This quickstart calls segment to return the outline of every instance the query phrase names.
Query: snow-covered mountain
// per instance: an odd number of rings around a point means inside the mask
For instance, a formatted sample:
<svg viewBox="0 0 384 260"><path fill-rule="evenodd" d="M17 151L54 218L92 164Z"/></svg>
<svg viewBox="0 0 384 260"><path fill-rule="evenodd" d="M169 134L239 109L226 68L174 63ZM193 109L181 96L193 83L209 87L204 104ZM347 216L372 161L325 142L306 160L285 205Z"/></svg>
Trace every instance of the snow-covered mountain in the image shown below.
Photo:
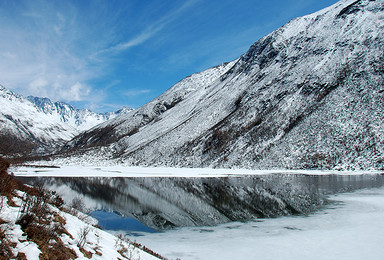
<svg viewBox="0 0 384 260"><path fill-rule="evenodd" d="M179 82L161 96L136 110L102 124L78 136L66 145L66 150L81 151L88 150L87 160L96 152L104 157L118 158L127 164L138 165L156 165L202 167L298 168L363 169L384 169L384 36L384 0L343 0L316 13L295 19L254 43L246 53L236 60L193 75Z"/></svg>
<svg viewBox="0 0 384 260"><path fill-rule="evenodd" d="M194 74L182 80L173 86L173 87L157 98L136 110L131 111L125 115L107 122L101 124L97 127L85 132L77 137L66 145L66 149L77 148L87 148L96 146L98 147L111 144L119 150L120 144L115 142L124 139L135 136L135 147L140 146L175 128L188 117L188 111L197 105L199 99L203 99L205 92L205 87L212 83L216 80L235 64L235 62L230 62L207 70L203 72ZM145 128L145 132L139 134L138 131L142 132Z"/></svg>
<svg viewBox="0 0 384 260"><path fill-rule="evenodd" d="M97 125L110 119L114 118L119 115L124 114L132 110L131 108L124 107L114 112L102 113L96 113L91 111L87 109L78 109L68 104L59 101L53 102L47 98L28 96L27 99L36 105L40 110L46 114L57 116L60 118L60 121L64 122L80 131L87 130Z"/></svg>
<svg viewBox="0 0 384 260"><path fill-rule="evenodd" d="M36 154L41 154L55 150L69 140L83 131L91 128L109 119L128 112L130 109L124 108L112 113L101 114L95 113L85 109L77 109L70 105L60 102L53 102L47 98L30 97L26 98L0 85L0 130L0 154L9 154L20 153L25 155Z"/></svg>

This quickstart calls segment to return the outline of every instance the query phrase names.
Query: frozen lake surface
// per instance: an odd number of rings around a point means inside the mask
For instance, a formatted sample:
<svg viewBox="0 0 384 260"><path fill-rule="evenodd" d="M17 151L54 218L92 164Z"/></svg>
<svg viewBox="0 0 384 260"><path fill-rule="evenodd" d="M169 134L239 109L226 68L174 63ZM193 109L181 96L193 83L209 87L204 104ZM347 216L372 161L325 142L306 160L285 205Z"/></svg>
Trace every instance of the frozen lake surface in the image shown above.
<svg viewBox="0 0 384 260"><path fill-rule="evenodd" d="M295 216L266 219L244 223L236 222L210 227L186 227L161 233L147 234L136 239L137 241L170 258L195 259L289 259L295 260L320 259L350 260L354 259L358 260L365 259L383 259L384 253L383 241L384 227L384 188L376 188L374 189L366 189L351 193L347 193L331 196L338 203L332 204L317 212L308 216Z"/></svg>
<svg viewBox="0 0 384 260"><path fill-rule="evenodd" d="M80 195L103 227L111 232L126 234L132 239L171 259L349 259L382 259L384 252L382 245L384 230L384 175L371 172L340 173L316 171L253 171L231 170L194 169L103 167L66 167L59 168L47 168L25 167L13 169L14 174L30 183L42 183L49 189L57 191L67 202Z"/></svg>

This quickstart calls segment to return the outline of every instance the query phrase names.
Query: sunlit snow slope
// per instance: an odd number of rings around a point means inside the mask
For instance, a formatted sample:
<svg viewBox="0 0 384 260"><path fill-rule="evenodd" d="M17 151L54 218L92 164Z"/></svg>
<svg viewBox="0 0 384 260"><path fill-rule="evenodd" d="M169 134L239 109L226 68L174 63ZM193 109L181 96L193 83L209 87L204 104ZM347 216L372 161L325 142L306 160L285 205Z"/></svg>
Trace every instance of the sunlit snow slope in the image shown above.
<svg viewBox="0 0 384 260"><path fill-rule="evenodd" d="M251 46L249 51L233 62L221 65L193 75L181 81L159 97L140 108L114 120L105 123L77 137L66 145L65 151L83 152L86 148L92 156L96 152L103 157L110 156L128 164L205 167L288 168L349 169L384 169L384 64L384 0L362 0L356 1L344 0L316 13L292 20L284 26L261 39Z"/></svg>

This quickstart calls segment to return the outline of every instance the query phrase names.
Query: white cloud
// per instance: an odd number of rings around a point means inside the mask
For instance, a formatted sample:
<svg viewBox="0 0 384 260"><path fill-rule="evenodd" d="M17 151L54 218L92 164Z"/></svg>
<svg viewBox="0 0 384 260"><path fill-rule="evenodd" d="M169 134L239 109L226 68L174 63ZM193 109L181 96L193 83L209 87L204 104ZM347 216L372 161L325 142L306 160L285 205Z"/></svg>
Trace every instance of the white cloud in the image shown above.
<svg viewBox="0 0 384 260"><path fill-rule="evenodd" d="M61 13L57 13L57 22L55 23L53 27L55 32L57 33L55 34L62 35L63 33L62 31L65 25L66 21L65 17Z"/></svg>
<svg viewBox="0 0 384 260"><path fill-rule="evenodd" d="M152 37L156 32L160 30L160 28L156 28L158 29L146 31L142 33L134 38L126 42L122 43L119 44L111 48L111 50L122 51L141 44L143 43Z"/></svg>
<svg viewBox="0 0 384 260"><path fill-rule="evenodd" d="M140 33L127 41L119 43L107 49L99 51L96 55L103 53L124 51L130 48L141 44L153 37L165 27L176 19L191 7L195 4L201 0L191 0L186 2L178 8L174 10L162 17L152 24L149 25Z"/></svg>
<svg viewBox="0 0 384 260"><path fill-rule="evenodd" d="M71 85L70 80L66 80L64 75L58 75L56 81L50 81L43 77L39 77L35 79L29 84L28 89L25 94L37 96L42 97L48 97L54 100L69 101L82 101L87 99L90 95L92 91L91 87L83 83L78 82L78 81ZM63 82L69 82L64 84Z"/></svg>
<svg viewBox="0 0 384 260"><path fill-rule="evenodd" d="M33 93L39 93L39 96L44 97L45 97L49 96L48 91L47 93L49 83L48 82L45 78L39 77L32 81L29 85L30 91Z"/></svg>
<svg viewBox="0 0 384 260"><path fill-rule="evenodd" d="M150 93L152 91L149 89L131 89L129 90L124 92L123 95L130 97L138 96L141 95Z"/></svg>
<svg viewBox="0 0 384 260"><path fill-rule="evenodd" d="M80 83L81 82L77 82L68 89L67 90L63 88L60 89L60 96L65 100L77 101L81 101L85 99L90 93L91 92L91 88L90 87Z"/></svg>

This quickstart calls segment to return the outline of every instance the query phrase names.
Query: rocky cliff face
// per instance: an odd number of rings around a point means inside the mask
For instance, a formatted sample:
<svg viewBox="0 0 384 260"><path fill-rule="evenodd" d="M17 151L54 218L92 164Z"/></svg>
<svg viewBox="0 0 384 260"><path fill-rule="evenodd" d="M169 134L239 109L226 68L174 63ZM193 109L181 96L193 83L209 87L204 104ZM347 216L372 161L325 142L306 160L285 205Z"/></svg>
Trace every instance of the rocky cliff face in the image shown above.
<svg viewBox="0 0 384 260"><path fill-rule="evenodd" d="M160 97L123 117L101 125L91 131L77 137L68 144L65 149L79 151L93 147L90 151L108 151L109 155L131 165L157 165L199 167L294 168L361 169L384 169L384 70L384 37L384 0L362 0L356 1L344 0L316 13L292 20L284 26L259 40L239 59L191 76L178 83Z"/></svg>

